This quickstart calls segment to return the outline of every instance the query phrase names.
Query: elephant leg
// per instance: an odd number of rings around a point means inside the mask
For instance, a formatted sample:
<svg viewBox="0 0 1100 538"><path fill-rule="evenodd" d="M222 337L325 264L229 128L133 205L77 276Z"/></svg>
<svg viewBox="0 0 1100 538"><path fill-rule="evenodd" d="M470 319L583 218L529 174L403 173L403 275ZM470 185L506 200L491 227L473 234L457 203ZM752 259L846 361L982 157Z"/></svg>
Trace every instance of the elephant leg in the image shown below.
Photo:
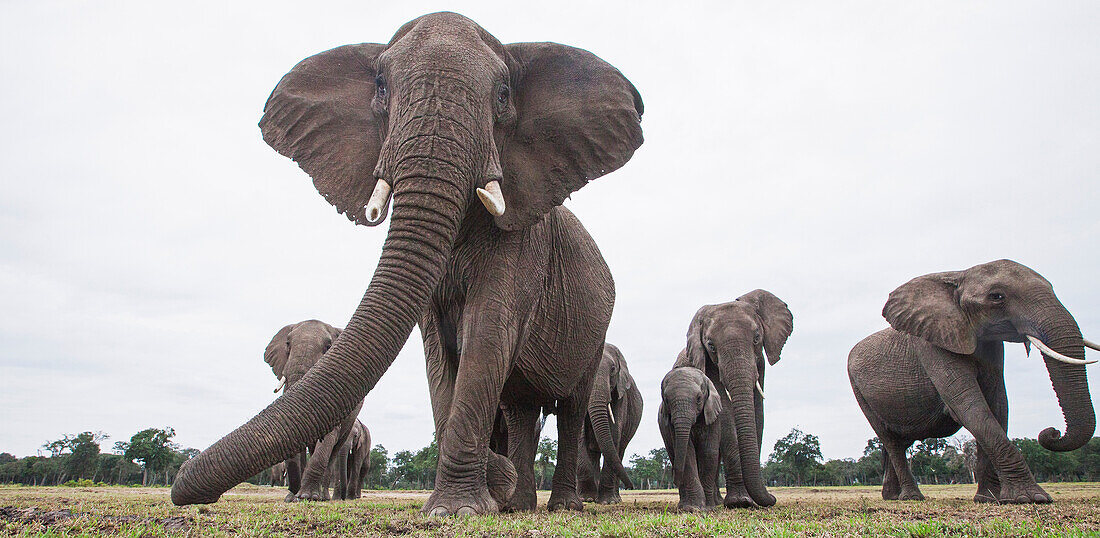
<svg viewBox="0 0 1100 538"><path fill-rule="evenodd" d="M488 444L516 341L515 329L517 325L505 305L476 292L468 296L462 326L463 342L446 421L437 437L440 451L434 490L422 509L424 513L436 516L495 513L499 511L499 504L490 494L487 481ZM509 466L495 457L492 471L497 474ZM433 398L433 410L441 402Z"/></svg>
<svg viewBox="0 0 1100 538"><path fill-rule="evenodd" d="M697 441L698 445L695 447L698 470L704 497L704 508L709 509L716 507L720 502L720 492L717 486L718 466L719 468L721 436L712 426L709 431L703 432Z"/></svg>
<svg viewBox="0 0 1100 538"><path fill-rule="evenodd" d="M530 435L537 427L540 408L536 406L510 404L505 407L504 413L507 426L507 434L508 458L515 469L516 477L514 491L503 507L504 511L512 512L521 511L534 511L537 507L536 482L533 468L537 450L537 437Z"/></svg>
<svg viewBox="0 0 1100 538"><path fill-rule="evenodd" d="M937 358L935 364L926 365L925 369L954 418L973 435L978 445L986 454L997 472L1001 486L998 501L1004 503L1049 503L1053 500L1036 482L1019 449L1008 439L1006 431L991 408L979 385L977 367L971 357L951 355ZM1007 419L1007 408L1004 412Z"/></svg>
<svg viewBox="0 0 1100 538"><path fill-rule="evenodd" d="M332 499L337 500L343 500L347 499L348 476L347 477L348 463L348 448L345 443L330 459L329 468L327 474L331 477L333 490L332 495Z"/></svg>
<svg viewBox="0 0 1100 538"><path fill-rule="evenodd" d="M894 468L888 452L882 449L883 471L883 486L881 495L884 500L898 500L901 491L898 476Z"/></svg>
<svg viewBox="0 0 1100 538"><path fill-rule="evenodd" d="M439 449L442 453L442 437L451 409L459 361L455 331L451 323L433 307L429 307L419 323L424 343L428 384L435 425L436 438Z"/></svg>
<svg viewBox="0 0 1100 538"><path fill-rule="evenodd" d="M594 436L590 421L586 415L584 428L578 448L579 458L577 466L578 472L578 492L584 502L595 502L599 493L599 486L597 474L601 455L599 447ZM619 479L615 476L614 480Z"/></svg>
<svg viewBox="0 0 1100 538"><path fill-rule="evenodd" d="M305 453L304 451L285 460L287 481L289 491L284 500L287 502L293 502L297 500L296 494L300 491L302 472L306 465Z"/></svg>
<svg viewBox="0 0 1100 538"><path fill-rule="evenodd" d="M721 458L723 463L725 475L726 494L724 505L729 508L753 506L753 502L744 484L740 459L739 442L737 437L733 406L732 402L726 395L719 381L712 380L722 396L723 404L723 410L719 418L721 425Z"/></svg>
<svg viewBox="0 0 1100 538"><path fill-rule="evenodd" d="M1003 370L1003 345L999 345L995 349L999 350L998 354L983 360L978 372L978 383L995 418L1007 435L1008 409L1007 391L1004 383ZM983 448L979 445L977 449L977 461L975 476L977 483L977 490L974 498L974 502L997 502L1000 497L1001 484L996 469Z"/></svg>
<svg viewBox="0 0 1100 538"><path fill-rule="evenodd" d="M327 488L326 477L329 461L332 456L339 434L339 428L331 430L315 447L305 467L301 487L296 496L298 500L307 500L316 501L327 500Z"/></svg>
<svg viewBox="0 0 1100 538"><path fill-rule="evenodd" d="M587 411L588 397L591 388L592 376L587 374L578 385L585 385L578 388L583 390L583 397L578 396L579 390L569 397L560 401L558 417L558 443L557 462L552 482L552 492L547 506L550 511L565 509L583 511L583 503L577 491L577 460L579 443L576 441L579 437Z"/></svg>
<svg viewBox="0 0 1100 538"><path fill-rule="evenodd" d="M888 455L898 481L898 491L897 500L924 500L924 496L920 491L913 476L905 453L914 441L901 439L891 434L886 432L880 435L884 451ZM883 497L886 498L886 489L884 484Z"/></svg>
<svg viewBox="0 0 1100 538"><path fill-rule="evenodd" d="M619 491L619 479L610 463L605 460L600 474L598 484L598 495L596 500L597 504L615 504L621 502ZM625 418L624 403L621 398L614 406L612 415L617 419L610 425L612 439L615 445L615 449L621 461L623 461L624 454L622 438L623 433L619 423Z"/></svg>

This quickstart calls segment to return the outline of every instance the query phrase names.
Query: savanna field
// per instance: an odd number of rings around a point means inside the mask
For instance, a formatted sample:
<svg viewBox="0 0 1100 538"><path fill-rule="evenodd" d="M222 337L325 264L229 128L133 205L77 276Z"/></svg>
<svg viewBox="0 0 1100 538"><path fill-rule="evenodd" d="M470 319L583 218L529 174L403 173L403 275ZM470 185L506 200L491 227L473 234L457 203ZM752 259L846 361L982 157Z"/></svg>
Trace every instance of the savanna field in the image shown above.
<svg viewBox="0 0 1100 538"><path fill-rule="evenodd" d="M9 536L83 536L106 535L139 536L549 536L931 536L1100 536L1100 483L1054 483L1042 485L1056 500L1050 505L983 505L972 503L973 485L928 485L921 488L929 500L922 502L881 501L878 486L862 487L772 488L779 502L772 509L720 510L704 514L676 513L676 491L622 491L623 505L603 506L587 503L583 513L549 513L544 510L548 492L540 492L540 510L533 514L513 514L435 519L420 515L419 509L429 492L417 491L367 491L360 500L317 503L284 504L285 488L244 484L230 491L215 505L179 507L170 504L168 488L85 488L0 486L0 533Z"/></svg>

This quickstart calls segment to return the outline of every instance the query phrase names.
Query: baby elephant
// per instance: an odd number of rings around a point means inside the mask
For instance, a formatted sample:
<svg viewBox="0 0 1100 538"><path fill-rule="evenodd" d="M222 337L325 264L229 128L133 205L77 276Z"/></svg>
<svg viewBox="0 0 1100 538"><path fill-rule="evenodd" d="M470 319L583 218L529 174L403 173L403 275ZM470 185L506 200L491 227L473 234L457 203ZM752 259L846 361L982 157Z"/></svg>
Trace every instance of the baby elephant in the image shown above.
<svg viewBox="0 0 1100 538"><path fill-rule="evenodd" d="M713 508L719 504L717 484L721 435L721 422L717 420L722 410L721 398L715 386L702 371L693 367L676 367L666 375L661 383L662 399L658 412L659 427L669 457L673 463L674 479L680 495L679 510L694 511Z"/></svg>
<svg viewBox="0 0 1100 538"><path fill-rule="evenodd" d="M1049 451L1071 451L1090 441L1095 429L1095 417L1086 377L1084 347L1096 347L1084 339L1076 321L1054 294L1051 284L1036 272L1016 262L1001 259L964 270L930 274L913 279L892 292L882 312L891 327L867 337L853 348L848 358L848 373L857 401L884 446L884 499L923 500L904 454L916 440L951 436L964 426L978 442L975 502L1049 503L1052 499L1036 482L1021 453L1007 437L1008 402L1004 378L1004 341L1038 347L1066 421L1065 435L1053 428L1042 430L1037 439Z"/></svg>

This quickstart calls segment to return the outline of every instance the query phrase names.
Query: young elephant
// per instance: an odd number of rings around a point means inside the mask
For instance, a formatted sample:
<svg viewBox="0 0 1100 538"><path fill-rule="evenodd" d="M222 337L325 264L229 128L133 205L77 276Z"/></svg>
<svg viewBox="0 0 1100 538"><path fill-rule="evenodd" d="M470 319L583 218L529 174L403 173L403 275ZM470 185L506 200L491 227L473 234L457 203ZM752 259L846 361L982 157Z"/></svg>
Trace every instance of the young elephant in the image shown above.
<svg viewBox="0 0 1100 538"><path fill-rule="evenodd" d="M785 303L769 292L759 289L748 293L731 302L704 306L695 314L687 334L687 344L674 366L691 366L702 370L716 387L723 398L721 456L724 464L727 493L724 503L727 507L772 506L776 500L766 489L759 464L763 421L763 396L765 353L769 364L774 365L779 361L781 351L793 329L793 316Z"/></svg>
<svg viewBox="0 0 1100 538"><path fill-rule="evenodd" d="M1036 272L1011 260L999 260L959 271L930 274L913 279L892 292L882 312L891 327L865 338L852 349L848 361L848 373L857 401L884 446L884 499L923 500L904 455L915 440L951 436L963 426L973 435L978 445L976 502L1049 503L1052 499L1036 482L1021 453L1007 437L1008 403L1004 380L1003 342L1023 343L1030 353L1030 344L1040 350L1067 423L1065 436L1052 427L1042 431L1037 438L1043 447L1057 452L1078 449L1091 439L1095 429L1095 416L1086 380L1084 346L1097 347L1083 339L1075 319L1058 300L1050 283Z"/></svg>
<svg viewBox="0 0 1100 538"><path fill-rule="evenodd" d="M326 482L332 486L333 490L332 498L338 500L361 498L362 479L369 471L370 431L357 419L340 451L335 453L330 459Z"/></svg>
<svg viewBox="0 0 1100 538"><path fill-rule="evenodd" d="M280 381L274 392L295 386L325 353L340 334L340 330L318 320L308 320L283 327L272 339L265 350L264 359ZM289 493L285 500L290 503L299 500L328 500L328 483L329 465L333 450L344 445L355 423L362 404L361 400L358 405L332 430L314 444L300 447L299 452L285 459ZM308 447L310 456L307 462L306 453Z"/></svg>
<svg viewBox="0 0 1100 538"><path fill-rule="evenodd" d="M692 367L676 367L666 375L661 383L662 401L658 411L658 424L669 458L673 461L674 479L680 495L679 509L689 511L708 509L718 505L717 477L722 425L717 419L722 411L721 397L714 385L702 371Z"/></svg>
<svg viewBox="0 0 1100 538"><path fill-rule="evenodd" d="M642 396L629 372L625 359L618 347L605 342L602 358L598 366L589 401L587 418L581 440L581 457L578 462L578 489L583 501L595 501L600 504L610 504L622 502L618 490L620 480L612 463L605 458L600 472L600 454L614 450L620 462L625 455L626 447L636 432L641 420L643 405Z"/></svg>

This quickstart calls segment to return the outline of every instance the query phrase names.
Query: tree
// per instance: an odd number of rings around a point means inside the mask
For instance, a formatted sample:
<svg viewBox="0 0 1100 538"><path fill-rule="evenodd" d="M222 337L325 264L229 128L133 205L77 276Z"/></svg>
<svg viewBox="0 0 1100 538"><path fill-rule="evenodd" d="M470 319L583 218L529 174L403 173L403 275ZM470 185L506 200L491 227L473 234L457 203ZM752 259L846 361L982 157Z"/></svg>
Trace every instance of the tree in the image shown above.
<svg viewBox="0 0 1100 538"><path fill-rule="evenodd" d="M57 462L66 476L83 479L91 475L94 480L96 474L97 462L100 452L100 443L110 437L102 432L86 431L78 434L64 435L62 439L48 442L42 446L50 451L53 458L59 458Z"/></svg>
<svg viewBox="0 0 1100 538"><path fill-rule="evenodd" d="M385 447L379 444L372 447L369 456L370 466L369 473L367 477L367 488L376 488L381 486L383 479L386 475L389 461L388 457L388 453Z"/></svg>
<svg viewBox="0 0 1100 538"><path fill-rule="evenodd" d="M557 441L544 436L539 442L537 449L536 458L534 466L537 484L538 489L547 489L547 485L551 478L556 467Z"/></svg>
<svg viewBox="0 0 1100 538"><path fill-rule="evenodd" d="M128 460L141 462L143 469L143 486L150 485L149 474L153 472L154 480L159 472L166 471L173 459L173 452L179 447L169 440L176 435L171 427L163 429L150 428L137 433L131 437L130 442L125 445L123 455ZM120 447L117 443L116 449ZM167 476L165 481L167 485Z"/></svg>
<svg viewBox="0 0 1100 538"><path fill-rule="evenodd" d="M774 480L787 485L802 485L811 481L815 484L817 478L823 473L820 443L817 436L804 433L795 427L788 435L778 440L773 447L773 451L768 460L765 470L765 477L770 481Z"/></svg>

